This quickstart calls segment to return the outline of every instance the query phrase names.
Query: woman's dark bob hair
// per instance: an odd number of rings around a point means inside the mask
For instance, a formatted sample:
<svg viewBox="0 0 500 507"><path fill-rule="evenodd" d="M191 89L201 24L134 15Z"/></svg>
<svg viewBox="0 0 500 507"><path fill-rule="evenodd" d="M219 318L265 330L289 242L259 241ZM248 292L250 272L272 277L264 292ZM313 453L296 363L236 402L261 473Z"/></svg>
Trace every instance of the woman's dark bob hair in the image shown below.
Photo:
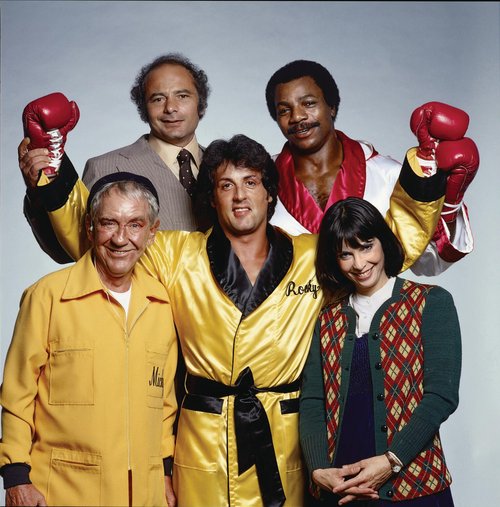
<svg viewBox="0 0 500 507"><path fill-rule="evenodd" d="M329 208L323 217L319 232L316 262L316 270L318 281L329 301L355 292L355 285L342 274L338 264L338 254L342 250L343 242L353 248L361 247L361 243L377 237L381 243L385 258L384 269L388 277L396 276L401 270L404 260L404 251L399 241L390 228L379 211L368 201L355 197L350 197L335 203Z"/></svg>

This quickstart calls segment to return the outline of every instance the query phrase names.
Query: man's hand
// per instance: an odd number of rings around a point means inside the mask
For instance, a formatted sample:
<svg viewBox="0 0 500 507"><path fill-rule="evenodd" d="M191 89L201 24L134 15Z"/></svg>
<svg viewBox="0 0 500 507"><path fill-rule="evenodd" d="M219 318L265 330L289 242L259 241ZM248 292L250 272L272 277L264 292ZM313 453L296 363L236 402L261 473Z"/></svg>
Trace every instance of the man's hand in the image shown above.
<svg viewBox="0 0 500 507"><path fill-rule="evenodd" d="M6 489L6 496L5 503L6 507L28 506L31 507L46 507L47 505L45 498L32 484L23 484Z"/></svg>
<svg viewBox="0 0 500 507"><path fill-rule="evenodd" d="M18 147L18 158L19 164L26 186L30 188L35 188L39 179L41 170L48 166L51 160L49 154L49 150L45 148L41 148L29 150L28 147L30 143L30 138L25 137Z"/></svg>
<svg viewBox="0 0 500 507"><path fill-rule="evenodd" d="M355 476L360 472L361 468L356 465L347 465L341 468L316 469L312 473L312 478L313 482L326 491L337 493L337 489L341 487L350 477ZM377 491L372 488L366 487L357 487L355 488L351 488L343 489L341 495L349 495L358 500L375 500L379 498Z"/></svg>
<svg viewBox="0 0 500 507"><path fill-rule="evenodd" d="M349 465L345 465L343 468L351 469L354 467L360 470L356 476L343 482L343 484L334 488L333 493L340 495L346 495L339 501L339 505L344 505L354 500L359 499L359 494L368 487L377 492L382 485L392 476L392 470L389 461L385 455L379 455Z"/></svg>
<svg viewBox="0 0 500 507"><path fill-rule="evenodd" d="M165 494L167 502L168 507L176 507L177 503L176 497L174 492L173 490L172 481L172 477L167 475L165 477L164 475L165 483Z"/></svg>

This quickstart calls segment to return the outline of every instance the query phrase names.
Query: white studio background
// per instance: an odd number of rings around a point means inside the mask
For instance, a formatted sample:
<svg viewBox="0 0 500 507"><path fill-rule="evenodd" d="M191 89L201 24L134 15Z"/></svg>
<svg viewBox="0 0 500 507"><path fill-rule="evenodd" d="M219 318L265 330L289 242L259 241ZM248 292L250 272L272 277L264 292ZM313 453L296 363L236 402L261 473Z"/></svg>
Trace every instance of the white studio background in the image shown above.
<svg viewBox="0 0 500 507"><path fill-rule="evenodd" d="M66 149L80 174L88 158L133 142L147 130L129 99L129 89L140 67L162 53L180 51L207 71L212 89L206 116L199 125L198 140L202 145L241 132L259 141L273 154L280 150L284 139L265 108L264 87L272 73L287 62L301 58L316 60L331 70L340 89L341 103L336 126L353 138L370 140L380 152L402 161L406 149L417 143L407 124L414 108L430 100L446 102L468 111L471 118L468 135L476 141L481 155L481 169L466 195L476 243L475 251L432 282L443 286L453 294L461 321L463 340L463 366L460 407L442 427L445 452L454 481L453 492L457 507L500 506L497 472L500 447L497 432L500 415L500 326L497 296L499 285L498 256L500 251L498 222L500 83L500 4L496 2L181 2L1 1L1 235L1 364L3 365L23 289L45 274L60 268L40 250L22 213L24 186L18 167L17 147L22 138L21 111L30 100L58 90L79 104L82 119L69 135Z"/></svg>

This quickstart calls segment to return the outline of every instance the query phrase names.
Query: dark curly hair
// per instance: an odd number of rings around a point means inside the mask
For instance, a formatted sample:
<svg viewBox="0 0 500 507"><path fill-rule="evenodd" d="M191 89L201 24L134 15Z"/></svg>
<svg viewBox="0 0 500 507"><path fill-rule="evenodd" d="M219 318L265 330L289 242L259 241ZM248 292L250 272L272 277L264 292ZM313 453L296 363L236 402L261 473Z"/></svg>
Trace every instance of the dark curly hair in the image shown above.
<svg viewBox="0 0 500 507"><path fill-rule="evenodd" d="M141 119L148 124L149 120L146 106L145 87L146 79L149 73L156 68L165 64L180 65L190 72L193 78L196 89L199 97L198 106L198 113L200 120L204 116L207 106L208 97L210 92L210 88L208 82L208 78L205 72L180 53L169 53L158 57L150 63L142 67L135 80L130 92L131 100L135 103Z"/></svg>
<svg viewBox="0 0 500 507"><path fill-rule="evenodd" d="M361 247L361 243L377 237L381 243L384 254L384 270L388 277L396 276L401 270L404 260L404 251L399 241L390 228L377 208L367 201L356 197L349 197L334 204L328 209L323 218L320 226L316 260L316 272L318 280L329 302L337 300L344 296L355 292L354 283L345 277L339 267L337 254L342 251L343 242L354 248Z"/></svg>
<svg viewBox="0 0 500 507"><path fill-rule="evenodd" d="M216 220L216 212L212 205L216 181L215 177L217 169L225 163L231 163L238 167L245 167L260 171L264 187L272 198L268 208L268 220L273 215L277 200L279 176L274 162L269 154L261 144L241 134L232 137L229 141L221 139L213 141L205 150L198 175L196 199L200 210L210 216L213 224Z"/></svg>
<svg viewBox="0 0 500 507"><path fill-rule="evenodd" d="M322 91L325 100L330 107L334 108L337 115L340 102L339 90L333 77L327 69L320 64L313 61L305 60L295 60L278 69L272 76L267 84L265 93L268 110L272 118L276 121L277 117L275 102L275 95L276 87L280 84L287 83L293 80L307 76L311 77Z"/></svg>

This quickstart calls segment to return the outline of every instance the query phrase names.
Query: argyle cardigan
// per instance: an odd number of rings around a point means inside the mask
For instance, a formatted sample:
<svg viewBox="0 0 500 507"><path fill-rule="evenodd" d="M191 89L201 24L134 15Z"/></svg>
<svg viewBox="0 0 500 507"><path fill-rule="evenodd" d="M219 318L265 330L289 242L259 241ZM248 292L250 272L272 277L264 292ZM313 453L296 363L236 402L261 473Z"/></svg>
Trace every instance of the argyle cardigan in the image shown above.
<svg viewBox="0 0 500 507"><path fill-rule="evenodd" d="M407 457L400 446L397 450L390 447L395 435L405 427L422 400L424 392L424 349L422 341L423 315L430 292L436 289L451 298L447 292L437 287L420 284L398 278L396 282L393 297L377 311L373 319L369 335L370 347L370 358L374 391L375 442L378 455L389 449L395 451L405 465L402 471L382 486L379 492L380 496L394 501L405 500L439 492L450 485L451 477L447 468L438 431L429 441L423 450L415 456ZM349 380L349 371L355 339L355 314L345 301L335 306L326 308L320 316L320 345L324 387L329 461L333 462L342 421L343 407L346 397ZM445 319L446 315L437 315L436 318Z"/></svg>

